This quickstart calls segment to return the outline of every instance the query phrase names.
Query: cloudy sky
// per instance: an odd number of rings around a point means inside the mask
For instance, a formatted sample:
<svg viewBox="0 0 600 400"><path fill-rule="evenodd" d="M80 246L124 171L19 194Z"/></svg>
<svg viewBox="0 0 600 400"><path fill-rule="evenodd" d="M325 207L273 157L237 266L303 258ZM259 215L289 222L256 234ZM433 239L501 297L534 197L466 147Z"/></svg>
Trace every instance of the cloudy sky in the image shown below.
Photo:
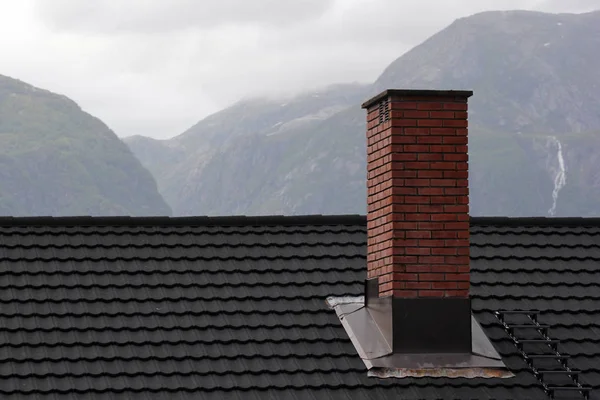
<svg viewBox="0 0 600 400"><path fill-rule="evenodd" d="M482 11L498 9L525 9L555 12L584 12L600 7L600 0L217 0L0 0L0 73L70 97L87 111L103 120L121 137L140 134L157 138L166 138L179 134L202 118L244 97L267 94L294 93L338 82L372 82L386 65L410 48L458 18Z"/></svg>

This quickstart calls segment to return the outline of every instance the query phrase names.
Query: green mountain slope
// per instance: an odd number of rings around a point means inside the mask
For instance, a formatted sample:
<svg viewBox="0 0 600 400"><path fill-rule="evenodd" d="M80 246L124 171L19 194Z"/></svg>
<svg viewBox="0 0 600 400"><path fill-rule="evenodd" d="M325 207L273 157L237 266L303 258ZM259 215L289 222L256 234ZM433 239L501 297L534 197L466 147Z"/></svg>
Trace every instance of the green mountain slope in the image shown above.
<svg viewBox="0 0 600 400"><path fill-rule="evenodd" d="M172 212L158 192L154 179L135 157L127 147L104 123L81 110L74 102L63 96L39 89L20 81L0 75L0 214L17 216L30 215L167 215Z"/></svg>
<svg viewBox="0 0 600 400"><path fill-rule="evenodd" d="M193 129L173 139L161 143L170 153L157 148L152 163L141 159L155 174L161 191L176 214L272 214L365 213L365 115L358 105L367 97L388 88L474 89L475 94L470 100L471 214L476 215L530 216L535 215L600 215L600 159L593 150L600 149L600 64L600 12L575 15L519 12L487 12L458 20L393 62L372 86L361 89L351 101L331 100L340 109L325 118L303 120L302 124L289 124L293 119L256 100L254 108L244 114L234 106L201 121L202 132ZM271 120L289 128L276 135L271 134L273 127L261 126L245 129L248 115L257 118L268 109ZM170 154L181 151L179 160L160 161L160 154ZM128 142L135 154L140 155L140 148L135 142ZM243 135L231 135L236 130L244 131Z"/></svg>

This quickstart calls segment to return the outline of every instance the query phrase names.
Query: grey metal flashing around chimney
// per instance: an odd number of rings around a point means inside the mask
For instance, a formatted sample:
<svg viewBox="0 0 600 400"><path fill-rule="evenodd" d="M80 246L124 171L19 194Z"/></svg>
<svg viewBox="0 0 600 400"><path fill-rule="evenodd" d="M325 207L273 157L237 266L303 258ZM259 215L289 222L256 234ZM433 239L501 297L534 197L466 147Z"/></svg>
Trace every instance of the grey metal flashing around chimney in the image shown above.
<svg viewBox="0 0 600 400"><path fill-rule="evenodd" d="M369 372L369 376L381 378L424 377L467 377L506 378L515 376L505 366L501 358L475 318L471 315L471 326L472 348L471 353L394 353L391 345L365 305L365 297L330 297L326 300L330 308L334 309L350 339Z"/></svg>
<svg viewBox="0 0 600 400"><path fill-rule="evenodd" d="M439 97L454 97L467 98L473 96L473 91L467 90L438 90L416 89L388 89L371 98L364 102L361 106L364 110L378 103L382 100L392 96L399 97L415 97L424 96L430 97L434 96Z"/></svg>

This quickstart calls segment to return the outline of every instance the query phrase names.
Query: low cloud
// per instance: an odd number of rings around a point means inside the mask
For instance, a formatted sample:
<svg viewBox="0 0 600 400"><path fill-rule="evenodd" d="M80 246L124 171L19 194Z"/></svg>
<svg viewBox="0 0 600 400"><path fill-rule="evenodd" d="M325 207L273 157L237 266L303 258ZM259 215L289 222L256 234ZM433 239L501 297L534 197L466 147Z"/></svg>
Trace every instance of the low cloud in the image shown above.
<svg viewBox="0 0 600 400"><path fill-rule="evenodd" d="M0 3L0 50L3 60L0 72L72 98L87 111L103 120L121 136L139 134L161 138L178 134L205 116L244 97L256 95L297 92L339 82L373 82L390 62L458 18L482 11L498 9L532 9L556 12L585 12L598 0L434 0L419 2L391 0L19 0Z"/></svg>
<svg viewBox="0 0 600 400"><path fill-rule="evenodd" d="M160 33L191 28L206 30L225 24L254 24L270 26L287 26L300 23L322 15L333 6L333 0L183 0L159 0L155 1L141 0L94 0L90 1L72 0L35 0L35 10L39 18L55 30L89 32L108 34L116 34L124 32L137 33Z"/></svg>

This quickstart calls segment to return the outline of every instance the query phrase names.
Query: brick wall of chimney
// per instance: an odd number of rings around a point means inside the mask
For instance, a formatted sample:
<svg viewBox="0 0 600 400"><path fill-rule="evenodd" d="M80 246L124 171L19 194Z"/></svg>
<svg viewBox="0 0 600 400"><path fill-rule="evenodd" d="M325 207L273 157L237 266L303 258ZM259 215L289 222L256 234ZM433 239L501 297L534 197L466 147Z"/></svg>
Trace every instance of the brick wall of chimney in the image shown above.
<svg viewBox="0 0 600 400"><path fill-rule="evenodd" d="M467 98L473 93L465 91L433 91L389 90L362 105L368 112L367 116L368 260L368 278L379 278L379 296L416 297L468 297L470 280L469 267L469 219Z"/></svg>

